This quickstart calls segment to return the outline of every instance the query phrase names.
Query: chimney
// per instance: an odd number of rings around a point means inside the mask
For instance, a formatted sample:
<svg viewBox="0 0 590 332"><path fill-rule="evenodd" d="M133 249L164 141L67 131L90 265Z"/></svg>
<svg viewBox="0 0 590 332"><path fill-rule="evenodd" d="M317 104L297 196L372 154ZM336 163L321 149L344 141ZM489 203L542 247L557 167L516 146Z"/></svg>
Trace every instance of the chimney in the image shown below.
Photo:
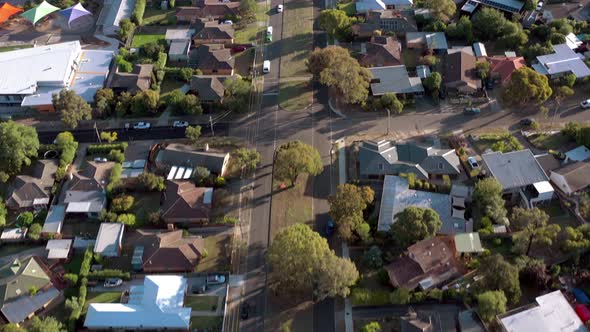
<svg viewBox="0 0 590 332"><path fill-rule="evenodd" d="M210 144L206 143L204 149L205 152L209 151L209 145Z"/></svg>

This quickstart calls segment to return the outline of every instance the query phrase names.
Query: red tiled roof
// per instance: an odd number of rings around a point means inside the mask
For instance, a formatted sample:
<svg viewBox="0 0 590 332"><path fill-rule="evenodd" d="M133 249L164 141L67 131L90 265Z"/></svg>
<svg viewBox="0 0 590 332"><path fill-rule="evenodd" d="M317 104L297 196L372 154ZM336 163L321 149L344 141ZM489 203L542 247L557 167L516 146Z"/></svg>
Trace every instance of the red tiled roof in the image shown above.
<svg viewBox="0 0 590 332"><path fill-rule="evenodd" d="M489 57L487 58L490 63L490 70L492 73L500 76L501 84L505 84L509 82L511 78L513 72L517 70L522 67L526 66L526 63L523 57Z"/></svg>

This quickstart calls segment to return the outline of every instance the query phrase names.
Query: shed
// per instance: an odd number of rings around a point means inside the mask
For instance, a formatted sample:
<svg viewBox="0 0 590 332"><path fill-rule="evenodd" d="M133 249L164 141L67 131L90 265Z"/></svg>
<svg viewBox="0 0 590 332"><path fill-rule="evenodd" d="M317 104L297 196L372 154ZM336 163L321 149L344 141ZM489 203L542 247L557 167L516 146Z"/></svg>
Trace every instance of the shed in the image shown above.
<svg viewBox="0 0 590 332"><path fill-rule="evenodd" d="M46 250L48 250L47 259L68 259L73 240L69 239L63 239L61 240L49 240L46 246Z"/></svg>
<svg viewBox="0 0 590 332"><path fill-rule="evenodd" d="M124 230L124 225L120 223L102 223L100 226L95 245L94 252L106 257L110 257L119 256L122 246L122 242Z"/></svg>
<svg viewBox="0 0 590 332"><path fill-rule="evenodd" d="M8 228L3 230L0 236L0 242L14 242L19 241L24 239L27 233L27 228Z"/></svg>

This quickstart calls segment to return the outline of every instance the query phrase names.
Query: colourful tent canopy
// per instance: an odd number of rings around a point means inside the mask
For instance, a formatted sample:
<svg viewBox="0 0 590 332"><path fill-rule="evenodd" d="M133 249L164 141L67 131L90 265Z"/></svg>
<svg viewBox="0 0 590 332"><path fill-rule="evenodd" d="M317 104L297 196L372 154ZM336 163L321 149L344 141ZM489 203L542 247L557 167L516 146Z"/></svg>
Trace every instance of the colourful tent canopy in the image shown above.
<svg viewBox="0 0 590 332"><path fill-rule="evenodd" d="M68 25L73 21L83 16L89 15L93 15L88 10L83 7L81 3L78 3L78 4L60 11L60 14L64 16L68 21Z"/></svg>
<svg viewBox="0 0 590 332"><path fill-rule="evenodd" d="M13 6L10 4L6 2L4 2L0 7L0 23L1 23L9 19L9 17L15 14L19 13L23 11L23 9Z"/></svg>
<svg viewBox="0 0 590 332"><path fill-rule="evenodd" d="M40 20L46 16L54 12L59 10L59 8L54 6L50 4L46 1L43 1L40 5L25 12L21 16L25 18L31 22L31 23L36 24Z"/></svg>

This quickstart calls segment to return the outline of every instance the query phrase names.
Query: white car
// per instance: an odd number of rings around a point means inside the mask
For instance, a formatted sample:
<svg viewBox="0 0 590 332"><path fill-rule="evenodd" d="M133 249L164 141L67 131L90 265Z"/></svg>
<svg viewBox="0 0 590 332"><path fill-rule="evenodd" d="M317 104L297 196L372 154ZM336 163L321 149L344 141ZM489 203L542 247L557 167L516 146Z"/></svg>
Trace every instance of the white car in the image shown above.
<svg viewBox="0 0 590 332"><path fill-rule="evenodd" d="M580 106L583 108L590 108L590 99L588 99L580 103Z"/></svg>
<svg viewBox="0 0 590 332"><path fill-rule="evenodd" d="M120 286L123 282L123 280L119 278L108 278L110 279L106 279L104 285L105 288L112 288Z"/></svg>
<svg viewBox="0 0 590 332"><path fill-rule="evenodd" d="M174 121L173 126L173 127L178 128L182 128L190 126L188 125L190 124L186 121Z"/></svg>
<svg viewBox="0 0 590 332"><path fill-rule="evenodd" d="M233 21L231 20L226 20L222 23L228 25L233 25Z"/></svg>
<svg viewBox="0 0 590 332"><path fill-rule="evenodd" d="M270 62L269 60L265 60L263 63L263 72L264 74L269 73L270 73Z"/></svg>
<svg viewBox="0 0 590 332"><path fill-rule="evenodd" d="M277 12L279 13L283 12L283 5L281 4L280 3L277 7Z"/></svg>
<svg viewBox="0 0 590 332"><path fill-rule="evenodd" d="M133 125L133 129L140 130L145 129L149 129L151 128L151 124L147 122L138 122Z"/></svg>
<svg viewBox="0 0 590 332"><path fill-rule="evenodd" d="M541 10L544 4L543 1L539 1L537 5L536 10L539 11Z"/></svg>
<svg viewBox="0 0 590 332"><path fill-rule="evenodd" d="M479 165L475 157L468 157L467 160L468 163L472 169L475 169L479 167Z"/></svg>

